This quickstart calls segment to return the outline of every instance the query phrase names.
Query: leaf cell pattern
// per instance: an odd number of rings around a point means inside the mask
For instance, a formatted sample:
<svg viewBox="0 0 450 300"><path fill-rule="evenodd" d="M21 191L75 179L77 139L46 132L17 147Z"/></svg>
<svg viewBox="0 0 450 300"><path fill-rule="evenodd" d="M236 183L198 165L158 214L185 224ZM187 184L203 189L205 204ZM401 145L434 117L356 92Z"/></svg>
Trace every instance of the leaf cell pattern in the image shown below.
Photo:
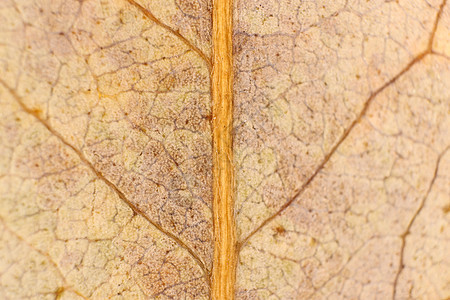
<svg viewBox="0 0 450 300"><path fill-rule="evenodd" d="M1 250L0 293L7 298L27 297L46 298L166 298L203 299L209 294L208 275L212 264L211 177L211 144L209 78L209 62L204 59L209 51L210 27L203 25L208 23L208 3L199 3L203 11L198 15L190 15L189 10L198 9L187 2L181 6L176 0L161 13L174 24L165 24L138 2L114 1L6 1L1 4L2 20L6 21L1 31L1 95L2 119L0 196L3 239L11 239ZM177 27L198 28L184 38ZM25 248L14 257L14 252L22 244L32 250L28 257Z"/></svg>
<svg viewBox="0 0 450 300"><path fill-rule="evenodd" d="M447 88L450 68L446 39L441 37L448 28L447 2L403 1L388 2L382 1L237 1L235 5L235 98L236 215L241 245L236 284L237 299L444 299L450 296L448 281L449 263L444 254L449 247L448 238L448 166L450 93Z"/></svg>

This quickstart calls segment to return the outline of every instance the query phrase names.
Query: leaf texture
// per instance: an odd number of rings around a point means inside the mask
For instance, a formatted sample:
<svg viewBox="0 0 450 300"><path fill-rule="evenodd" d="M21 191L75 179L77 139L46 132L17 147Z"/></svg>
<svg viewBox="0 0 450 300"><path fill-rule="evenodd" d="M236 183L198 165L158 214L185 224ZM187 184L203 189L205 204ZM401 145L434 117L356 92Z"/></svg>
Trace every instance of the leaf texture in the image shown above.
<svg viewBox="0 0 450 300"><path fill-rule="evenodd" d="M1 217L6 239L12 235L17 241L1 250L8 257L2 258L2 295L7 298L43 298L80 296L85 298L134 297L161 297L202 298L208 295L207 273L211 266L212 247L211 190L211 143L209 77L208 63L197 53L208 50L210 28L203 27L181 40L176 34L178 28L208 22L203 16L191 17L179 12L175 2L165 7L164 17L173 20L174 29L151 20L145 8L136 2L117 1L3 2L2 17L11 20L2 31L2 55L4 59L1 83L2 118ZM24 261L14 255L14 250L22 243L33 251ZM208 4L200 4L207 13Z"/></svg>
<svg viewBox="0 0 450 300"><path fill-rule="evenodd" d="M238 231L242 244L236 282L238 299L444 299L450 296L448 258L444 255L450 248L448 226L449 183L448 178L450 111L448 39L443 37L448 29L448 6L445 2L405 1L379 1L235 1L235 63L238 67L235 82L235 158L237 182L236 204Z"/></svg>
<svg viewBox="0 0 450 300"><path fill-rule="evenodd" d="M234 0L232 43L234 65L232 147L234 174L234 208L235 238L236 276L229 299L450 299L450 177L450 5L446 0L368 1ZM214 245L224 236L214 235L222 220L212 221L218 206L213 207L214 111L215 66L213 45L227 41L213 38L213 0L60 0L4 0L0 2L0 280L0 299L210 299L215 285Z"/></svg>

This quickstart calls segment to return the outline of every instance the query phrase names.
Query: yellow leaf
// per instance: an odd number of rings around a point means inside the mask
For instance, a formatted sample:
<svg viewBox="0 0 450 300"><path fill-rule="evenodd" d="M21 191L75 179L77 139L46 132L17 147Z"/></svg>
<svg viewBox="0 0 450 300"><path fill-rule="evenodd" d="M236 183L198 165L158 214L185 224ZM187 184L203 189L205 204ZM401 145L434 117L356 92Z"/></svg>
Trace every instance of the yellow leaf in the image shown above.
<svg viewBox="0 0 450 300"><path fill-rule="evenodd" d="M27 1L5 0L0 4L0 219L0 299L450 299L450 208L450 39L450 6L446 0L426 1L176 0L57 0Z"/></svg>

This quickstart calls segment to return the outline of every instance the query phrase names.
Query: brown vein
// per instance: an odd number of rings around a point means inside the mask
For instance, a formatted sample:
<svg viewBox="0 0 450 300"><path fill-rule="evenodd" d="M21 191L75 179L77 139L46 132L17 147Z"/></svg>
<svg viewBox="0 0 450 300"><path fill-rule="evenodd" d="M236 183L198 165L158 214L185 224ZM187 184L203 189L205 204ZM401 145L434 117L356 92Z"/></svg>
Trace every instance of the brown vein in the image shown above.
<svg viewBox="0 0 450 300"><path fill-rule="evenodd" d="M182 35L180 34L178 30L175 30L162 22L152 14L149 10L145 8L135 1L133 0L125 0L127 1L132 5L139 9L146 17L155 23L159 26L167 30L173 34L177 37L192 50L198 54L206 63L208 67L208 69L212 70L212 63L210 58L206 56L204 52L194 45Z"/></svg>
<svg viewBox="0 0 450 300"><path fill-rule="evenodd" d="M435 20L431 34L431 36L428 43L428 49L426 49L430 52L434 52L432 48L436 33L438 25L443 13L443 11L447 3L447 0L443 0L443 1L440 6Z"/></svg>
<svg viewBox="0 0 450 300"><path fill-rule="evenodd" d="M237 257L237 249L234 210L234 177L232 132L233 94L232 86L233 78L232 35L232 0L215 0L213 8L213 39L214 47L212 83L213 127L213 214L214 236L214 260L211 281L211 293L212 299L234 299L234 292Z"/></svg>
<svg viewBox="0 0 450 300"><path fill-rule="evenodd" d="M16 93L14 90L1 79L0 80L0 84L4 86L18 103L22 110L31 115L53 135L59 139L63 144L73 150L82 162L85 165L101 180L117 194L119 198L131 208L134 214L142 217L148 221L153 226L176 242L181 247L187 251L200 267L205 275L206 277L208 273L207 268L197 254L192 250L180 239L172 233L166 230L156 223L151 220L150 218L125 196L125 194L101 173L94 166L84 155L84 154L67 141L62 135L51 127L46 120L45 120L34 110L27 107L20 97Z"/></svg>
<svg viewBox="0 0 450 300"><path fill-rule="evenodd" d="M411 234L411 229L418 216L423 209L436 180L438 175L440 162L442 158L450 148L448 146L438 157L435 168L433 177L426 192L419 205L409 222L406 229L400 237L401 238L400 257L398 269L395 277L394 282L393 294L392 299L396 299L397 291L397 286L399 277L405 266L404 263L404 256L406 241L407 236Z"/></svg>
<svg viewBox="0 0 450 300"><path fill-rule="evenodd" d="M443 10L447 0L444 0L441 5L437 13L435 21L431 32L431 36L428 43L427 49L412 60L403 69L387 82L371 94L356 118L344 132L342 136L325 157L315 171L309 178L292 197L289 201L288 201L277 211L265 220L254 230L238 243L238 251L247 243L250 238L283 212L287 208L300 196L301 196L309 185L325 166L340 146L346 139L355 126L362 121L373 101L375 97L388 87L394 83L403 75L411 69L411 67L423 59L427 55L433 53L432 46L439 21L442 15Z"/></svg>

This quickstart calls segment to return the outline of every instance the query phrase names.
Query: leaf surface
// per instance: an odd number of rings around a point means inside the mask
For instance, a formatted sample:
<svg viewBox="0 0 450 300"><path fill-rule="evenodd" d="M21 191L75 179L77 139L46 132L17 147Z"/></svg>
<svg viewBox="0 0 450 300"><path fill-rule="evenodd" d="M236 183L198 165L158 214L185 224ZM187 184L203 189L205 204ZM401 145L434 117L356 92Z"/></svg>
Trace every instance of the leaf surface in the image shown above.
<svg viewBox="0 0 450 300"><path fill-rule="evenodd" d="M163 24L138 3L119 0L115 1L6 2L2 4L2 14L6 20L11 20L2 31L2 55L4 59L1 83L2 119L1 217L5 242L12 236L13 241L2 249L2 294L6 297L73 297L96 298L123 297L127 298L158 297L204 298L209 292L206 278L212 263L211 176L211 145L209 75L208 64L198 53L210 50L208 36L210 28L204 27L180 39L177 27L195 28L209 20L203 16L209 9L206 3L201 4L201 16L185 16L174 1L155 13L171 20L174 24ZM32 253L15 255L15 248L30 247Z"/></svg>
<svg viewBox="0 0 450 300"><path fill-rule="evenodd" d="M234 195L234 221L236 225L236 267L235 299L445 299L450 297L450 243L450 88L450 5L445 1L366 1L234 0L233 25L233 137ZM213 59L213 46L227 41L213 39L212 0L13 1L5 0L0 5L0 169L0 299L209 299L215 286L214 246L224 236L213 236L221 220L214 222L213 192L214 97L216 63Z"/></svg>
<svg viewBox="0 0 450 300"><path fill-rule="evenodd" d="M447 2L403 1L235 1L235 64L238 68L235 78L235 159L237 183L236 214L238 233L243 244L240 252L236 284L238 299L447 299L450 295L448 259L444 254L450 250L448 226L450 135L450 94L448 88L450 73L448 45L448 6Z"/></svg>

